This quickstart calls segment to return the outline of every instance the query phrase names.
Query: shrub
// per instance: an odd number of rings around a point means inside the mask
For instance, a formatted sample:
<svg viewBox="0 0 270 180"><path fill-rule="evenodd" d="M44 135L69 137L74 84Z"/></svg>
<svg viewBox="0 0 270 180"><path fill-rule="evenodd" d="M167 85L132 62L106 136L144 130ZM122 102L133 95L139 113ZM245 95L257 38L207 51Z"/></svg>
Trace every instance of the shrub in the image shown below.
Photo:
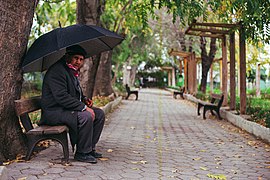
<svg viewBox="0 0 270 180"><path fill-rule="evenodd" d="M109 97L99 96L95 96L91 99L93 100L93 105L99 107L105 106L106 104L110 102L110 98Z"/></svg>
<svg viewBox="0 0 270 180"><path fill-rule="evenodd" d="M246 113L249 115L251 115L253 123L254 122L256 122L269 128L270 128L270 111L269 113L270 105L270 101L265 99L257 98L253 97L249 97L248 99L247 97L247 106ZM239 112L240 106L240 99L238 96L236 99L236 108Z"/></svg>

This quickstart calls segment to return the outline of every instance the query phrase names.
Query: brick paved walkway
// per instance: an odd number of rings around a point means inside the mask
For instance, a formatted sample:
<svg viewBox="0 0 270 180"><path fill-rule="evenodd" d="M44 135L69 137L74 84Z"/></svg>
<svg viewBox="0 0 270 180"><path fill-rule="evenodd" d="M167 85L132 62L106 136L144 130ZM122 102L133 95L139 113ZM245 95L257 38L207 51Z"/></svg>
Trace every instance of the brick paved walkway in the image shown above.
<svg viewBox="0 0 270 180"><path fill-rule="evenodd" d="M270 147L266 144L233 126L229 122L212 119L204 120L196 115L196 108L190 103L184 100L175 100L169 92L156 89L142 89L139 93L139 100L123 100L119 108L109 115L100 141L97 148L106 157L100 160L95 165L73 161L73 157L71 154L71 165L68 166L59 164L59 159L62 155L61 147L57 144L41 152L35 157L28 162L13 163L8 166L9 179L17 179L21 178L32 179L87 179L93 179L97 180L102 179L124 180L127 179L164 180L171 179L198 180L213 179L219 177L225 177L230 180L263 180L270 179Z"/></svg>

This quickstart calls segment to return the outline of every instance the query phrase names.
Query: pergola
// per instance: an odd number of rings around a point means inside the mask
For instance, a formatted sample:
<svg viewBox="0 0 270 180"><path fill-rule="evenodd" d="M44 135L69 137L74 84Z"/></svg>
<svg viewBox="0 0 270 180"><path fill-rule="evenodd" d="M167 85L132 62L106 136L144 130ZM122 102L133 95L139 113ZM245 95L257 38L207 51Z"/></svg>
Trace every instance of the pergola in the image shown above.
<svg viewBox="0 0 270 180"><path fill-rule="evenodd" d="M182 59L179 60L179 64L180 74L182 74L182 70L183 66L182 61L184 62L184 81L185 91L190 92L188 93L193 94L197 92L197 88L196 73L197 72L196 67L197 69L196 62L195 53L193 52L188 52L178 51L171 49L171 51L169 53L170 56L178 56L182 58Z"/></svg>
<svg viewBox="0 0 270 180"><path fill-rule="evenodd" d="M239 40L240 54L239 58L240 62L240 102L240 113L245 115L246 109L246 59L245 40L244 29L241 23L237 24L213 23L201 23L193 22L188 28L185 33L186 34L195 36L210 37L218 38L222 40L222 75L221 79L222 89L225 99L226 104L228 95L227 88L228 79L227 56L227 52L226 35L229 35L230 43L230 100L230 110L234 110L236 106L236 94L235 65L235 31L239 29Z"/></svg>
<svg viewBox="0 0 270 180"><path fill-rule="evenodd" d="M161 67L162 70L167 72L168 74L168 86L175 86L176 85L175 80L175 69L173 67L169 66L165 66Z"/></svg>

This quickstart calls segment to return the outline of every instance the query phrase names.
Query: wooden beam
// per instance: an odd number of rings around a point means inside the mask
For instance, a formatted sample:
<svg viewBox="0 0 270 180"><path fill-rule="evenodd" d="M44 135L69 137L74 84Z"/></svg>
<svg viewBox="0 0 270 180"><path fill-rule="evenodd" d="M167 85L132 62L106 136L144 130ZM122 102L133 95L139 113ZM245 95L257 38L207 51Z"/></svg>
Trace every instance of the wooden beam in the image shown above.
<svg viewBox="0 0 270 180"><path fill-rule="evenodd" d="M193 54L189 52L179 51L178 51L173 50L169 52L169 55L172 56L179 56L185 58Z"/></svg>
<svg viewBox="0 0 270 180"><path fill-rule="evenodd" d="M233 24L219 23L192 23L193 26L201 26L216 27L231 28L235 28L239 27L239 24Z"/></svg>
<svg viewBox="0 0 270 180"><path fill-rule="evenodd" d="M191 60L193 68L193 92L196 93L197 93L197 70L196 55L194 51L192 54L192 60Z"/></svg>
<svg viewBox="0 0 270 180"><path fill-rule="evenodd" d="M221 34L229 34L230 32L230 30L226 30L212 29L198 28L191 28L190 31L194 31L207 32Z"/></svg>
<svg viewBox="0 0 270 180"><path fill-rule="evenodd" d="M235 70L235 34L234 31L231 35L230 33L230 110L235 110L236 106L236 89Z"/></svg>
<svg viewBox="0 0 270 180"><path fill-rule="evenodd" d="M228 103L228 95L227 88L228 76L228 72L227 67L228 69L227 60L227 48L226 41L226 37L225 34L222 40L222 68L223 66L222 71L222 91L224 95L224 98L223 105L227 105Z"/></svg>
<svg viewBox="0 0 270 180"><path fill-rule="evenodd" d="M213 62L210 67L210 92L212 95L213 91Z"/></svg>
<svg viewBox="0 0 270 180"><path fill-rule="evenodd" d="M188 65L187 60L188 59L184 58L184 83L186 91L190 90L188 88L188 83L187 79L188 73Z"/></svg>
<svg viewBox="0 0 270 180"><path fill-rule="evenodd" d="M221 39L223 35L221 34L209 34L200 32L200 33L189 32L185 34L195 36L210 37L217 38Z"/></svg>
<svg viewBox="0 0 270 180"><path fill-rule="evenodd" d="M240 112L241 114L245 114L246 112L246 54L245 37L245 32L243 28L243 26L241 26L239 32L239 39L240 54L239 52L240 60L240 95Z"/></svg>

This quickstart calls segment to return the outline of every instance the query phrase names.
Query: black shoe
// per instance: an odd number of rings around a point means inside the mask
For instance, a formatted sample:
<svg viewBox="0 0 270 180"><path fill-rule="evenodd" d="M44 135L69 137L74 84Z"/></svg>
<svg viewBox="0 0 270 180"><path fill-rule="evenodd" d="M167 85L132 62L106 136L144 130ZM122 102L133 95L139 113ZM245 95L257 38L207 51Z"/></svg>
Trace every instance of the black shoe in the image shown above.
<svg viewBox="0 0 270 180"><path fill-rule="evenodd" d="M89 154L94 157L97 158L102 158L102 154L97 152L94 150L92 150Z"/></svg>
<svg viewBox="0 0 270 180"><path fill-rule="evenodd" d="M78 161L90 163L94 163L93 164L97 163L97 162L96 158L89 154L81 153L75 153L74 159Z"/></svg>

